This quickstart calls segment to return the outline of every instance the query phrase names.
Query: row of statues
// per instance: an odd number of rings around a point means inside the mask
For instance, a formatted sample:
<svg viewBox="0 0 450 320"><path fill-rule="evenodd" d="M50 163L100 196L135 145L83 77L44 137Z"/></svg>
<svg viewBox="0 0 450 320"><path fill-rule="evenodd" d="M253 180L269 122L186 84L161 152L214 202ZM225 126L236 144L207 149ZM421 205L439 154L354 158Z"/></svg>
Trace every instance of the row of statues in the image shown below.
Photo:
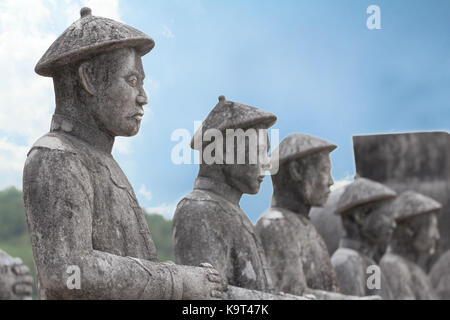
<svg viewBox="0 0 450 320"><path fill-rule="evenodd" d="M93 16L89 8L83 8L79 19L54 42L36 66L37 74L53 78L56 104L50 131L33 145L26 160L23 177L24 201L35 263L38 290L40 299L352 299L429 298L432 294L420 296L417 291L432 290L426 275L414 264L415 249L430 252L437 237L435 212L441 207L436 201L415 193L398 194L388 187L368 179L358 178L342 192L337 202L336 214L340 214L345 232L340 248L330 257L326 243L308 216L313 207L323 207L327 202L332 184L330 153L337 147L330 142L303 134L289 134L271 154L270 161L251 161L251 139L223 146L225 154L245 153L245 163L202 163L193 190L179 202L173 219L173 233L176 262L158 262L155 246L133 189L111 153L116 136L132 136L138 134L147 98L143 85L145 74L140 58L154 48L154 40L132 27L109 19ZM277 121L276 116L257 108L228 100L222 95L194 137L191 146L202 153L213 143L209 139L195 140L209 130L223 133L229 129L267 130ZM271 176L274 189L271 207L254 226L239 205L242 194L257 194L267 170L273 168L275 163L279 170ZM381 266L381 286L368 289L366 269L370 266ZM254 142L269 160L270 141L264 137ZM73 270L79 270L79 285L73 285ZM412 281L399 280L398 273ZM403 296L397 295L396 290L408 293ZM384 254L390 242L392 250ZM418 233L422 237L412 241Z"/></svg>
<svg viewBox="0 0 450 320"><path fill-rule="evenodd" d="M258 178L262 171L252 165L232 164L202 164L192 192L179 202L174 219L173 234L177 262L184 264L195 264L205 260L216 267L232 285L265 291L283 292L298 295L312 294L325 299L379 296L383 299L437 299L428 275L418 264L418 259L434 253L439 234L436 215L442 207L440 203L420 193L408 191L399 194L387 186L369 179L358 177L350 184L335 191L333 213L339 216L344 230L338 250L330 257L326 244L309 217L311 207L325 207L332 184L330 154L337 146L322 139L303 134L291 134L283 140L273 152L272 163L277 162L278 172L272 175L273 193L271 208L264 212L254 227L239 206L239 201L243 193L253 194L259 191ZM273 123L274 116L258 109L225 100L220 96L219 102L206 119L201 130L210 130L209 123L220 123L219 131L238 127L247 129L264 127ZM379 285L368 284L370 270L374 267L381 268ZM237 118L229 119L225 114L233 114Z"/></svg>

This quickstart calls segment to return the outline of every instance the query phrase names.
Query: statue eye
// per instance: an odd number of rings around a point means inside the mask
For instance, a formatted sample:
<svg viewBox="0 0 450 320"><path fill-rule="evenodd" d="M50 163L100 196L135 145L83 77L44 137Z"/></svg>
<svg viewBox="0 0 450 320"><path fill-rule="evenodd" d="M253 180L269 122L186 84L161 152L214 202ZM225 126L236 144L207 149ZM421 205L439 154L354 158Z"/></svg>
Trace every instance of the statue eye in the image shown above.
<svg viewBox="0 0 450 320"><path fill-rule="evenodd" d="M128 79L128 82L131 84L129 85L136 86L138 82L138 78L137 77L133 75L132 77L131 75Z"/></svg>

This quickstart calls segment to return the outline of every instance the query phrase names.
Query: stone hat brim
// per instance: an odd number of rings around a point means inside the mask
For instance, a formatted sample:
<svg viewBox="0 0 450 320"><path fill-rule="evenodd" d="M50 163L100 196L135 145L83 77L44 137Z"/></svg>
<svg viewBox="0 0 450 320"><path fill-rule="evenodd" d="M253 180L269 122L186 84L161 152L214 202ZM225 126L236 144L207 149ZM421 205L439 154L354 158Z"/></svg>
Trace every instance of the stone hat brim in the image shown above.
<svg viewBox="0 0 450 320"><path fill-rule="evenodd" d="M200 127L195 133L190 143L191 148L195 150L201 150L205 145L211 143L208 141L204 141L200 139L210 129L214 129L218 130L224 135L227 129L241 129L246 130L250 128L260 127L261 128L269 128L277 121L277 117L273 114L254 107L230 101L226 101L224 96L219 96L219 102L208 115ZM199 145L195 145L195 141L200 141L204 142Z"/></svg>
<svg viewBox="0 0 450 320"><path fill-rule="evenodd" d="M76 63L90 58L99 54L118 49L127 48L134 48L141 57L151 51L154 47L155 43L153 39L144 33L128 25L108 18L93 16L90 8L82 8L80 12L81 17L73 23L55 40L42 57L35 67L35 72L43 76L52 77L61 66Z"/></svg>
<svg viewBox="0 0 450 320"><path fill-rule="evenodd" d="M276 161L280 164L282 164L295 159L299 159L322 151L327 151L331 153L333 151L337 148L337 145L323 139L304 134L296 133L288 136L272 151L271 155L272 161Z"/></svg>
<svg viewBox="0 0 450 320"><path fill-rule="evenodd" d="M440 203L433 199L429 197L414 191L406 191L401 194L394 200L392 204L391 209L395 217L396 221L402 221L412 217L435 212L437 213L442 207Z"/></svg>
<svg viewBox="0 0 450 320"><path fill-rule="evenodd" d="M99 54L106 52L124 48L135 48L140 56L143 56L151 51L155 45L153 39L146 37L140 38L108 41L97 45L88 46L81 49L68 52L56 58L42 61L39 61L35 68L35 72L41 76L52 77L56 69L66 64L88 59Z"/></svg>
<svg viewBox="0 0 450 320"><path fill-rule="evenodd" d="M361 205L373 202L394 198L398 195L395 191L384 185L380 183L361 177L356 179L350 184L345 187L345 190L339 200L336 210L336 214L344 214L351 209Z"/></svg>

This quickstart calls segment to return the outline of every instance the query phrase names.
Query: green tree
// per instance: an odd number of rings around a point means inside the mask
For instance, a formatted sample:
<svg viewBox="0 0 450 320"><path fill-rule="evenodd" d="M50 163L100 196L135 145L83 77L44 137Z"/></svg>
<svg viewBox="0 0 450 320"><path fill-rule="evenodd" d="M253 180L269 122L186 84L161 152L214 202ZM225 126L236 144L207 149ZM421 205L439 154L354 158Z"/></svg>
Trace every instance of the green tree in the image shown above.
<svg viewBox="0 0 450 320"><path fill-rule="evenodd" d="M174 253L172 237L172 220L167 220L159 214L146 213L145 216L148 225L154 242L157 250L157 254L160 261L165 261L169 260L174 261Z"/></svg>
<svg viewBox="0 0 450 320"><path fill-rule="evenodd" d="M22 192L18 190L14 187L10 187L0 192L0 241L7 241L21 236L27 232L27 228L23 203Z"/></svg>

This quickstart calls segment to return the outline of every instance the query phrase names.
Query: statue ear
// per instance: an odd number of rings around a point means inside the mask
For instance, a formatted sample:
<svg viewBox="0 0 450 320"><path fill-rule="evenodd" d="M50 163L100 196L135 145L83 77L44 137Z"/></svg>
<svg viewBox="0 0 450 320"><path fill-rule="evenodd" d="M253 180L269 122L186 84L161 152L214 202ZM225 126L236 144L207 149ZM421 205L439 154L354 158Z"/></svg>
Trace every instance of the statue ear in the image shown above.
<svg viewBox="0 0 450 320"><path fill-rule="evenodd" d="M302 179L300 171L300 164L294 159L295 160L291 160L288 165L289 175L295 181L301 181Z"/></svg>
<svg viewBox="0 0 450 320"><path fill-rule="evenodd" d="M93 76L92 64L89 62L83 62L79 67L78 71L82 86L90 95L94 96L96 93L95 87L93 84L94 81Z"/></svg>

